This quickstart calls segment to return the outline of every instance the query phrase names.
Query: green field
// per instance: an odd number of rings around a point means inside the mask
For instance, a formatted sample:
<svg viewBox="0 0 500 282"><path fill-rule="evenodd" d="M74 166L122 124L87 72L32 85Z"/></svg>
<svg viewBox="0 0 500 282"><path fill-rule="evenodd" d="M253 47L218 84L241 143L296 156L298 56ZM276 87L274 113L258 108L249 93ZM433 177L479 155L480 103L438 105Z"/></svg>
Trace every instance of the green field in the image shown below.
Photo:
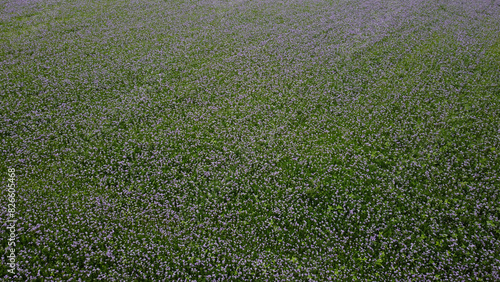
<svg viewBox="0 0 500 282"><path fill-rule="evenodd" d="M0 182L2 189L0 241L0 279L19 281L105 280L110 281L490 281L500 280L500 1L418 0L309 0L227 0L179 1L72 0L64 1L0 0ZM15 232L8 229L8 219L17 219ZM9 266L9 253L15 253L15 269ZM7 205L15 198L15 209Z"/></svg>

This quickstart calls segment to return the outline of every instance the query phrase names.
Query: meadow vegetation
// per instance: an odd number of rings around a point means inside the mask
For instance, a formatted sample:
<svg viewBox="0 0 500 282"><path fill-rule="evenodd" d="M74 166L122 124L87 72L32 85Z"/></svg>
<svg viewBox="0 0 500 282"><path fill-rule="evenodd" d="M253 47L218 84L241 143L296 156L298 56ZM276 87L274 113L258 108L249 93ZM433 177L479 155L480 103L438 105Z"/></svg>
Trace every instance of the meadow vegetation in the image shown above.
<svg viewBox="0 0 500 282"><path fill-rule="evenodd" d="M500 1L419 0L403 1L385 0L197 0L147 1L114 0L66 1L0 0L0 168L4 176L11 167L17 172L17 274L8 274L6 264L7 228L0 228L0 278L19 280L91 280L122 281L143 280L256 281L265 280L408 281L500 280L500 173ZM7 206L1 205L2 223L7 216ZM1 177L0 184L5 188L8 176Z"/></svg>

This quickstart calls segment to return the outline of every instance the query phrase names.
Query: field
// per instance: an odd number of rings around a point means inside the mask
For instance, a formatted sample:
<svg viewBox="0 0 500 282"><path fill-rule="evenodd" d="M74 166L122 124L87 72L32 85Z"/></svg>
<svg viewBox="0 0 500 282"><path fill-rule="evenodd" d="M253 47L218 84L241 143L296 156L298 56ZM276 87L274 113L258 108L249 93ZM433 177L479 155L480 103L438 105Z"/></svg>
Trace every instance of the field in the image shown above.
<svg viewBox="0 0 500 282"><path fill-rule="evenodd" d="M500 281L500 0L362 0L174 0L170 1L148 0L0 0L0 163L1 177L0 280L28 281L94 280L113 281L326 281Z"/></svg>

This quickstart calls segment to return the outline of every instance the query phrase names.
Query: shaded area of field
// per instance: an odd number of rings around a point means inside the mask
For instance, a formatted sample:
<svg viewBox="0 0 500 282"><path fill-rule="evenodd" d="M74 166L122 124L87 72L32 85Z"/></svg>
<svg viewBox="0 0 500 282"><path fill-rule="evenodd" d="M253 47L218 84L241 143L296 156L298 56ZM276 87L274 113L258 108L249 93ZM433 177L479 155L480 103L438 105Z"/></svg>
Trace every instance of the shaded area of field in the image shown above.
<svg viewBox="0 0 500 282"><path fill-rule="evenodd" d="M499 279L500 211L498 207L500 134L500 10L499 1L248 1L0 1L0 124L2 172L13 166L18 174L18 278L43 277L47 279L89 278L109 280L214 279L253 280L257 279L370 280L436 280ZM8 277L5 255L0 266L1 277ZM7 248L6 236L1 237L1 249ZM0 212L5 219L8 211L3 205Z"/></svg>

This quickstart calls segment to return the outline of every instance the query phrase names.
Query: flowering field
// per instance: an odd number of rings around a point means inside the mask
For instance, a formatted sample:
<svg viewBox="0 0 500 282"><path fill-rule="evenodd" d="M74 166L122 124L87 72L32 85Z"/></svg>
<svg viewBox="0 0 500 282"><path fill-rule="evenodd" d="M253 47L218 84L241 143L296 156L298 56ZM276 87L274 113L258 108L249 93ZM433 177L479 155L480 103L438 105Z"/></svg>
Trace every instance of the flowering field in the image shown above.
<svg viewBox="0 0 500 282"><path fill-rule="evenodd" d="M500 0L362 0L176 0L170 1L90 0L0 0L0 160L2 192L0 242L0 280L93 280L116 281L148 280L251 281L333 280L342 281L425 281L500 280ZM15 170L15 213L8 213L6 191L9 169ZM8 218L15 218L15 269L9 268Z"/></svg>

